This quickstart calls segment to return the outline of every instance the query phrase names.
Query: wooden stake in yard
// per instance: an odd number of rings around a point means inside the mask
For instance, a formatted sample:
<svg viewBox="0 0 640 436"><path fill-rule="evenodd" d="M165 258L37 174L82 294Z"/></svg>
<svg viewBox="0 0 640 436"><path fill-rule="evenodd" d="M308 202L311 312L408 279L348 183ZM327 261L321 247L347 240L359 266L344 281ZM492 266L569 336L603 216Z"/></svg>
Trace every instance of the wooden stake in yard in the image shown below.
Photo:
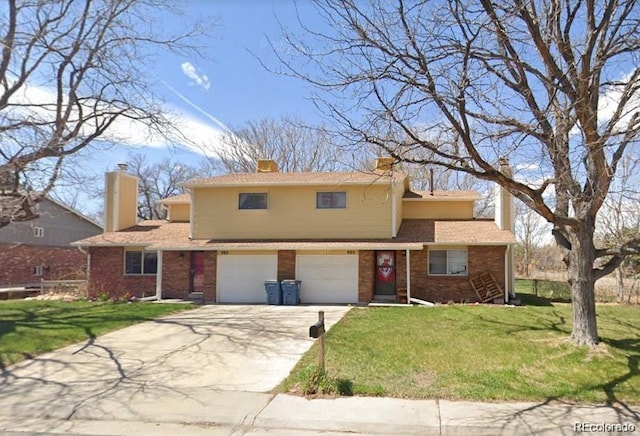
<svg viewBox="0 0 640 436"><path fill-rule="evenodd" d="M319 364L324 373L325 367L325 352L324 335L325 331L324 322L324 311L319 311L318 316L318 321L314 324L310 326L309 331L309 336L313 338L320 338L319 355Z"/></svg>
<svg viewBox="0 0 640 436"><path fill-rule="evenodd" d="M319 361L321 368L324 373L325 369L325 341L324 336L325 338L324 331L324 311L319 311L319 315L318 320L322 325L322 333L320 336L320 342Z"/></svg>

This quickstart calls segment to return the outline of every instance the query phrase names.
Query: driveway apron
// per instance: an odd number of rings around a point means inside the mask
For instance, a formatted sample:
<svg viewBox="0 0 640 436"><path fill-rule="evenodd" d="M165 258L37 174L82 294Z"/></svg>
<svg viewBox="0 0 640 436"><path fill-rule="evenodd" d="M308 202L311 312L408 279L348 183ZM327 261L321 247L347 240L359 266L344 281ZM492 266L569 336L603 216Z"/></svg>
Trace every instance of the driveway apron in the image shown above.
<svg viewBox="0 0 640 436"><path fill-rule="evenodd" d="M248 306L212 305L162 318L120 330L37 357L6 369L0 375L0 417L28 418L113 420L159 422L220 422L241 424L252 419L271 399L269 392L285 378L301 356L314 342L308 336L309 326L316 321L318 310L324 310L326 323L329 328L348 311L349 307L333 306Z"/></svg>

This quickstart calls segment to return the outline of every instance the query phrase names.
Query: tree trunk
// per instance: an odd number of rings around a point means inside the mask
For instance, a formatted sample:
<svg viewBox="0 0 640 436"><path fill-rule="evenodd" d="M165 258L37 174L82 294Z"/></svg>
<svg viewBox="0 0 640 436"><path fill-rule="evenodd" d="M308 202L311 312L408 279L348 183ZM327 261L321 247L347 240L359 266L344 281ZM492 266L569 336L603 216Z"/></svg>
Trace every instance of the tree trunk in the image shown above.
<svg viewBox="0 0 640 436"><path fill-rule="evenodd" d="M624 281L623 268L623 264L622 264L616 268L616 283L617 293L616 300L619 304L620 303L624 302Z"/></svg>
<svg viewBox="0 0 640 436"><path fill-rule="evenodd" d="M569 231L569 239L571 243L571 249L567 255L568 277L571 285L573 318L573 328L571 336L571 340L579 345L594 346L598 344L597 326L595 302L595 292L593 276L593 264L595 257L595 248L593 243L594 225L590 223L585 223L583 228L578 231Z"/></svg>

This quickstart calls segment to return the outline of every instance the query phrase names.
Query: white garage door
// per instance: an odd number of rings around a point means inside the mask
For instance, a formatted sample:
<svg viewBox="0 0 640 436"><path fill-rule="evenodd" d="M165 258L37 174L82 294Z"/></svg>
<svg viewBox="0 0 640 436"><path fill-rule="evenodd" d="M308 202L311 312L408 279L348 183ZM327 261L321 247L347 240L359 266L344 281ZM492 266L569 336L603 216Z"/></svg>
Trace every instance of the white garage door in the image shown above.
<svg viewBox="0 0 640 436"><path fill-rule="evenodd" d="M297 255L296 260L296 278L302 280L301 303L358 303L358 255Z"/></svg>
<svg viewBox="0 0 640 436"><path fill-rule="evenodd" d="M266 303L266 293L264 287L264 280L277 280L277 255L218 255L217 260L217 301L223 303Z"/></svg>

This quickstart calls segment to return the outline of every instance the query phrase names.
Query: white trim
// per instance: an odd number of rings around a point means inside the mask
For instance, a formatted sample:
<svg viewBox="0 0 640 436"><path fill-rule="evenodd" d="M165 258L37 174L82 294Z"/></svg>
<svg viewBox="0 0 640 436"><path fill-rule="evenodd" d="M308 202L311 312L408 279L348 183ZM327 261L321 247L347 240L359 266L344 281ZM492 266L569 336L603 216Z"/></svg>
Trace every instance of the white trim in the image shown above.
<svg viewBox="0 0 640 436"><path fill-rule="evenodd" d="M111 203L112 201L112 210L111 231L120 231L120 223L118 222L120 203L119 193L120 189L120 172L115 172L113 189ZM137 200L137 194L136 196L136 202Z"/></svg>
<svg viewBox="0 0 640 436"><path fill-rule="evenodd" d="M406 276L407 298L407 303L409 303L411 299L411 288L410 267L410 251L408 248L406 251Z"/></svg>
<svg viewBox="0 0 640 436"><path fill-rule="evenodd" d="M333 245L328 245L324 242L313 243L297 242L272 242L244 243L240 242L238 243L223 243L201 246L186 245L182 246L146 245L147 249L151 251L155 250L176 251L228 251L232 250L236 251L251 250L407 250L424 250L424 243L416 243L352 242L337 243ZM90 245L93 246L122 246L125 244L106 244L104 245ZM130 245L140 247L144 245L139 243Z"/></svg>
<svg viewBox="0 0 640 436"><path fill-rule="evenodd" d="M505 250L504 267L504 299L505 303L509 301L508 294L509 296L509 283L508 285L509 280L508 263L508 258L509 248L508 246Z"/></svg>
<svg viewBox="0 0 640 436"><path fill-rule="evenodd" d="M391 183L391 237L396 239L397 233L396 225L397 223L397 218L396 214L397 208L395 190L395 182L392 178Z"/></svg>
<svg viewBox="0 0 640 436"><path fill-rule="evenodd" d="M162 280L163 276L162 272L163 266L163 251L158 250L157 255L157 262L156 285L156 296L157 300L162 300Z"/></svg>
<svg viewBox="0 0 640 436"><path fill-rule="evenodd" d="M194 220L195 212L195 204L194 200L193 191L189 190L189 194L191 195L190 207L189 228L189 234L187 238L192 239L194 234L195 218Z"/></svg>

